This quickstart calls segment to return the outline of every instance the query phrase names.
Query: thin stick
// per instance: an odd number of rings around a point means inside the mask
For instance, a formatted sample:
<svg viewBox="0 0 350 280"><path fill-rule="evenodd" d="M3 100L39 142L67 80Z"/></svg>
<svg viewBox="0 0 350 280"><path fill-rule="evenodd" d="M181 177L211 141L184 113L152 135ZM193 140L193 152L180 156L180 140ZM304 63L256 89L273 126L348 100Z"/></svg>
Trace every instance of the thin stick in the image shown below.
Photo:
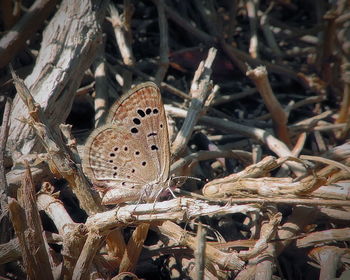
<svg viewBox="0 0 350 280"><path fill-rule="evenodd" d="M321 96L317 95L319 96L313 96L307 97L291 105L290 111L294 110L303 106L315 103L317 103L321 102L325 100L325 96ZM271 113L267 113L265 114L260 116L254 119L257 120L266 120L271 118Z"/></svg>
<svg viewBox="0 0 350 280"><path fill-rule="evenodd" d="M281 62L282 54L274 35L270 27L268 13L272 10L274 6L274 2L270 2L269 6L264 12L260 19L260 24L265 38L267 43L272 50L277 59L278 62Z"/></svg>
<svg viewBox="0 0 350 280"><path fill-rule="evenodd" d="M108 84L106 76L106 64L104 54L104 50L101 49L99 50L99 54L94 63L94 74L96 82L95 89L96 95L94 100L95 116L95 128L103 124L108 112L107 110L108 104ZM105 44L101 45L104 46Z"/></svg>
<svg viewBox="0 0 350 280"><path fill-rule="evenodd" d="M196 279L199 280L205 279L204 278L205 256L206 240L206 231L203 227L201 222L200 224L199 222L197 230L196 245L195 255L196 265Z"/></svg>
<svg viewBox="0 0 350 280"><path fill-rule="evenodd" d="M337 135L338 138L342 140L343 139L345 140L349 133L350 127L349 123L350 121L350 79L345 73L343 74L344 86L343 95L341 105L338 116L335 123L337 124L342 123L346 123L346 127L339 133Z"/></svg>
<svg viewBox="0 0 350 280"><path fill-rule="evenodd" d="M143 223L139 225L138 225L134 231L130 239L124 252L124 253L119 269L119 273L124 272L134 272L135 269L145 240L147 236L147 235L150 225L149 223Z"/></svg>
<svg viewBox="0 0 350 280"><path fill-rule="evenodd" d="M131 19L132 14L132 10L131 4L129 0L124 0L124 13L121 17L116 7L112 3L109 5L110 17L110 21L114 29L115 35L117 42L124 64L133 67L135 64L135 58L133 54L132 47ZM132 82L132 74L128 71L124 71L123 76L123 92L125 92L131 88Z"/></svg>
<svg viewBox="0 0 350 280"><path fill-rule="evenodd" d="M342 256L349 253L348 249L341 248L334 246L323 246L314 248L309 252L308 257L317 262L320 266L320 274L319 279L321 280L332 279L336 279L338 269L341 264L340 260ZM337 239L333 240L334 243Z"/></svg>
<svg viewBox="0 0 350 280"><path fill-rule="evenodd" d="M6 146L8 134L9 124L9 120L12 104L12 100L11 98L7 98L5 108L4 110L2 123L0 133L0 203L2 211L4 211L5 207L7 204L7 188L8 188L5 174L4 165L4 157ZM0 215L0 219L1 221L1 217Z"/></svg>
<svg viewBox="0 0 350 280"><path fill-rule="evenodd" d="M187 31L199 39L204 43L207 45L214 45L216 40L215 38L200 30L196 28L186 20L179 15L175 10L166 5L165 6L165 10L168 17L170 19Z"/></svg>
<svg viewBox="0 0 350 280"><path fill-rule="evenodd" d="M102 240L103 242L105 237L99 234L99 230L95 228L91 228L83 248L74 269L72 279L77 280L89 279L90 272L93 259L100 248L102 244Z"/></svg>
<svg viewBox="0 0 350 280"><path fill-rule="evenodd" d="M239 133L260 141L266 145L275 153L281 157L293 156L291 152L287 146L268 132L262 129L249 127L242 125L223 119L213 117L201 116L198 121L203 124L220 129L226 132ZM188 114L185 110L165 105L166 111L171 115L184 118ZM305 169L300 163L292 162L285 163L290 167L291 167L293 172L300 175L305 173Z"/></svg>
<svg viewBox="0 0 350 280"><path fill-rule="evenodd" d="M173 143L171 148L173 157L179 156L187 145L188 142L192 134L194 126L197 122L199 118L203 108L206 100L210 92L210 76L212 71L211 68L217 52L215 48L211 48L208 53L208 56L205 62L201 62L194 76L193 81L191 85L191 93L192 99L188 113L182 126L178 133L176 138Z"/></svg>
<svg viewBox="0 0 350 280"><path fill-rule="evenodd" d="M177 161L172 164L171 167L171 173L175 173L176 171L177 170L185 166L195 162L206 160L223 157L234 158L241 160L239 159L244 159L244 161L248 161L251 160L251 153L239 150L230 150L226 151L201 151L193 153L185 157L181 158Z"/></svg>
<svg viewBox="0 0 350 280"><path fill-rule="evenodd" d="M288 120L287 116L281 105L275 96L273 92L267 76L267 72L265 67L260 66L256 68L247 71L246 75L254 82L259 92L263 99L266 106L270 112L275 126L275 131L279 139L283 141L286 145L291 146L291 141L289 135L287 124Z"/></svg>
<svg viewBox="0 0 350 280"><path fill-rule="evenodd" d="M255 203L263 203L261 204L270 203L283 204L294 205L301 204L299 205L320 206L320 205L327 206L350 206L350 201L343 200L339 200L317 199L313 198L309 199L289 198L283 198L276 197L272 198L228 198L226 199L224 198L216 200L214 198L213 201L222 201L234 203L238 204Z"/></svg>
<svg viewBox="0 0 350 280"><path fill-rule="evenodd" d="M250 0L246 1L246 7L249 20L250 32L250 37L249 52L252 58L257 58L258 56L258 45L257 24L257 18L258 2L260 1L253 0Z"/></svg>
<svg viewBox="0 0 350 280"><path fill-rule="evenodd" d="M168 33L168 23L165 15L164 6L164 0L154 0L155 5L156 3L158 14L159 35L160 41L160 51L159 66L157 71L155 75L155 82L156 84L160 84L163 80L166 74L167 70L169 66L169 60L168 56L169 56Z"/></svg>
<svg viewBox="0 0 350 280"><path fill-rule="evenodd" d="M292 151L293 155L293 156L298 157L304 147L307 138L307 134L308 133L304 132L300 134L298 138Z"/></svg>
<svg viewBox="0 0 350 280"><path fill-rule="evenodd" d="M53 263L48 253L49 247L46 239L42 234L43 230L38 209L35 200L35 188L33 183L29 166L27 161L26 166L26 173L24 177L20 194L20 199L22 206L14 199L9 200L9 209L11 216L11 220L20 244L24 265L29 279L53 279L52 268ZM38 264L42 264L39 267Z"/></svg>

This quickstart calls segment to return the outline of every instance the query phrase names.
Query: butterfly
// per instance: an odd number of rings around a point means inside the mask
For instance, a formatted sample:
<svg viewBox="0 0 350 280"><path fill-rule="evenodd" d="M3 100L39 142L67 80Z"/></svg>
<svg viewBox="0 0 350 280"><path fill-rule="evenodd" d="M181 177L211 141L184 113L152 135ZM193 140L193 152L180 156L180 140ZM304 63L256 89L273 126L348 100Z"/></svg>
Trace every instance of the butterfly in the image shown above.
<svg viewBox="0 0 350 280"><path fill-rule="evenodd" d="M146 82L135 87L120 98L111 108L105 124L92 132L85 144L82 160L82 166L85 173L96 188L103 194L102 203L106 205L134 201L154 201L168 185L170 160L170 153L169 140L166 116L159 88L153 82Z"/></svg>

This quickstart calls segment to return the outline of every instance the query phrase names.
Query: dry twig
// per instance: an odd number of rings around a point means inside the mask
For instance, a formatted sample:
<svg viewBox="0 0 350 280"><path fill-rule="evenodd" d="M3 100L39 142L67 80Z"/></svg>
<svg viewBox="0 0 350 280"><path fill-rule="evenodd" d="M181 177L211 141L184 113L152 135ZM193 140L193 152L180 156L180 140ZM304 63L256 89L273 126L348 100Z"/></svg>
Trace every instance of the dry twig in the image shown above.
<svg viewBox="0 0 350 280"><path fill-rule="evenodd" d="M198 120L206 100L211 90L210 77L212 71L211 68L216 55L216 49L212 48L208 51L208 56L205 61L201 62L194 76L191 86L190 94L192 98L190 106L184 123L178 133L176 138L172 144L171 150L173 157L177 157L182 153L188 142L193 131L194 126Z"/></svg>

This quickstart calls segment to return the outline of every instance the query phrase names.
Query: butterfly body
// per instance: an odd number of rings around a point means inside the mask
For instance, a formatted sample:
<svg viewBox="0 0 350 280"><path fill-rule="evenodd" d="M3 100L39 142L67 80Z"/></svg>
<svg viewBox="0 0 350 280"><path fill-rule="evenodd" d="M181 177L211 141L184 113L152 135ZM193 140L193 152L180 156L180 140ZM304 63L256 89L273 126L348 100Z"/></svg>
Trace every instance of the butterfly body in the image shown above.
<svg viewBox="0 0 350 280"><path fill-rule="evenodd" d="M128 201L153 201L167 184L169 176L170 154L166 117L159 89L154 83L148 82L135 87L112 106L106 124L92 132L85 145L83 160L83 168L85 173L96 187L104 194L102 204L116 204Z"/></svg>

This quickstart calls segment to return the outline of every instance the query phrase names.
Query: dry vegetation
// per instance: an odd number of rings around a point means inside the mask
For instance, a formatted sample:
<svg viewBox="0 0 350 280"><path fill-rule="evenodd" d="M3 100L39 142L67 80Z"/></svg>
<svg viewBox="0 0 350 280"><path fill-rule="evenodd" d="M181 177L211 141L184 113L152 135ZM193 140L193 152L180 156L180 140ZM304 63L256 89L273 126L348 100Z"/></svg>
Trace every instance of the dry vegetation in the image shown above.
<svg viewBox="0 0 350 280"><path fill-rule="evenodd" d="M349 141L350 115L350 86L349 61L350 5L348 1L308 1L279 0L263 1L198 0L192 1L153 0L149 1L99 1L1 0L0 79L0 109L2 122L0 134L0 279L152 279L331 279L338 277L349 279L350 252L348 248L350 236L350 145ZM172 156L171 173L179 177L174 197L152 203L131 203L108 207L101 205L99 194L92 188L81 167L81 148L92 129L102 124L110 106L118 96L140 82L152 80L161 88L168 119Z"/></svg>

